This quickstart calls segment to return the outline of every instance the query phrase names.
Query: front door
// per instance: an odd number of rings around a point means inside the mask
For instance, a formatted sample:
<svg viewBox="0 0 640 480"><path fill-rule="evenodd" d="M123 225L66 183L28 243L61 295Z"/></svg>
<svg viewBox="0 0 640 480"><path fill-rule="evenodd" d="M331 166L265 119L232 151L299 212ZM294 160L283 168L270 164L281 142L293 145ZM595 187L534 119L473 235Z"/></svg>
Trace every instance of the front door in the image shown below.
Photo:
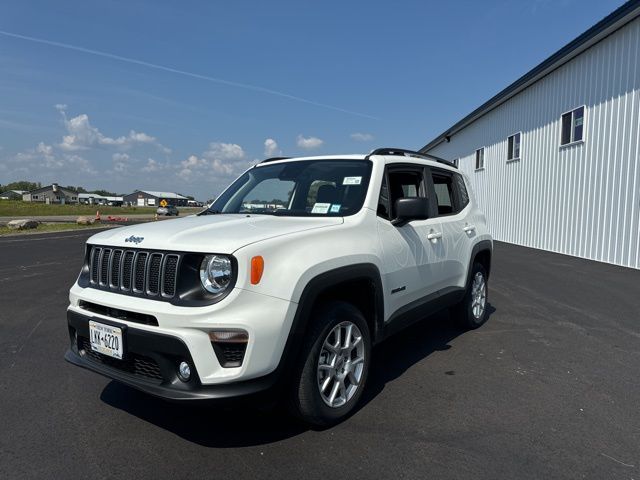
<svg viewBox="0 0 640 480"><path fill-rule="evenodd" d="M378 232L381 248L383 285L387 302L386 319L401 308L436 292L442 282L442 268L444 256L440 235L441 231L439 218L432 218L425 220L414 220L400 227L395 226L391 223L395 216L394 206L397 199L407 197L427 197L428 188L425 169L419 165L392 164L388 166L382 183L378 213Z"/></svg>

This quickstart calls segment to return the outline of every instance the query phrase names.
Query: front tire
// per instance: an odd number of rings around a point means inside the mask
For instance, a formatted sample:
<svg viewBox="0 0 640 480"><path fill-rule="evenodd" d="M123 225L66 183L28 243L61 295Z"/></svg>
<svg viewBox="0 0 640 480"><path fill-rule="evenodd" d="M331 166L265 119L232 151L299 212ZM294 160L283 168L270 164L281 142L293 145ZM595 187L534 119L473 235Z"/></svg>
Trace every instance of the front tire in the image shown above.
<svg viewBox="0 0 640 480"><path fill-rule="evenodd" d="M488 302L488 279L486 271L483 265L476 262L473 266L465 295L461 302L454 306L451 310L452 315L459 326L466 329L476 329L486 322L488 316L487 312Z"/></svg>
<svg viewBox="0 0 640 480"><path fill-rule="evenodd" d="M344 419L351 413L361 397L366 383L371 357L371 339L367 322L359 310L349 303L336 301L323 305L314 317L309 334L306 339L295 374L291 394L291 402L295 414L305 422L320 427L330 426Z"/></svg>

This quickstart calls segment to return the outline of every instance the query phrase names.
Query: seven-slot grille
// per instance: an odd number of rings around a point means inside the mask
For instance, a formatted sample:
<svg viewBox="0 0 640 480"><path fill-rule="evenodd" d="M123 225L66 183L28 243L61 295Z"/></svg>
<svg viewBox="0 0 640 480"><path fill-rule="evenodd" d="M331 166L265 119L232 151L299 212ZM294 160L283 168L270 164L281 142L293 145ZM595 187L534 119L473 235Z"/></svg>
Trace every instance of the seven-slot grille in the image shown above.
<svg viewBox="0 0 640 480"><path fill-rule="evenodd" d="M177 271L180 258L179 254L108 248L95 246L91 249L89 261L90 281L92 287L147 296L170 298L175 296Z"/></svg>

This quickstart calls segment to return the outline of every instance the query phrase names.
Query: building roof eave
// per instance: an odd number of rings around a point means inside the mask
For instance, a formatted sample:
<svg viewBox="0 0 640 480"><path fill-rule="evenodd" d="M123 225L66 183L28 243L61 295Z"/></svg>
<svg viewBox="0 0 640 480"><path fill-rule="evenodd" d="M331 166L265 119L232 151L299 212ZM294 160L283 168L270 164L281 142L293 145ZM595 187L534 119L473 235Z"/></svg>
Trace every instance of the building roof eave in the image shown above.
<svg viewBox="0 0 640 480"><path fill-rule="evenodd" d="M420 153L426 153L441 143L449 140L454 135L469 125L530 86L571 60L633 20L640 15L640 0L630 0L552 55L469 114L421 148Z"/></svg>

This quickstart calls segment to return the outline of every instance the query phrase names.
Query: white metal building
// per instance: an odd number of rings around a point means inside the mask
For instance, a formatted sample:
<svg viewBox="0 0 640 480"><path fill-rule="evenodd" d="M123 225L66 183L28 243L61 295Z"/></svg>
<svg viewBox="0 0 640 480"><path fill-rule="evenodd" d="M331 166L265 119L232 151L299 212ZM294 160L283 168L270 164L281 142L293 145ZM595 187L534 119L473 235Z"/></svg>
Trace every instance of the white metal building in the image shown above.
<svg viewBox="0 0 640 480"><path fill-rule="evenodd" d="M457 161L460 169L470 177L480 204L486 214L493 235L498 240L640 269L640 0L631 0L426 145L420 151Z"/></svg>

